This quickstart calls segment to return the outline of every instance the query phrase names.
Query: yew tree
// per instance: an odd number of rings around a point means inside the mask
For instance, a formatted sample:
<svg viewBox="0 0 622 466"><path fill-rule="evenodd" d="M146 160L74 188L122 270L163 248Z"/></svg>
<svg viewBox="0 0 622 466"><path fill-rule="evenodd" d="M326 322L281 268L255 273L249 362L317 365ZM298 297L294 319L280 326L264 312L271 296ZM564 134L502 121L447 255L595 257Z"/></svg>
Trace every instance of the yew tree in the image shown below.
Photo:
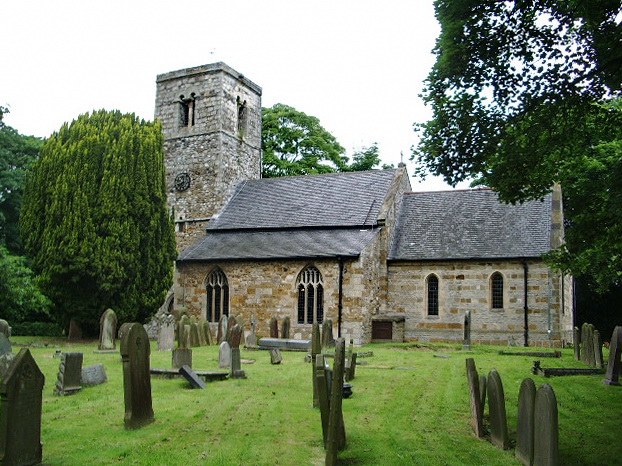
<svg viewBox="0 0 622 466"><path fill-rule="evenodd" d="M173 224L165 204L163 140L160 124L141 120L132 114L102 110L80 116L70 124L65 124L44 143L40 156L28 177L20 221L22 237L33 268L40 276L43 288L55 305L55 315L64 326L73 318L80 323L85 331L96 334L101 313L107 308L113 308L121 321L144 321L157 310L172 282L173 262L176 256Z"/></svg>

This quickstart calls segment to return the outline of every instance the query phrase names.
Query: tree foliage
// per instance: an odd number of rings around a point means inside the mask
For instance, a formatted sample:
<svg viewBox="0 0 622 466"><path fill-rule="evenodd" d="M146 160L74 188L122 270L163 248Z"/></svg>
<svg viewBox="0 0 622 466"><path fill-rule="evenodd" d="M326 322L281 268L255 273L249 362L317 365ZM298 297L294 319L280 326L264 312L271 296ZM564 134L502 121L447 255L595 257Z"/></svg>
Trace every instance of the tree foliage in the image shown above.
<svg viewBox="0 0 622 466"><path fill-rule="evenodd" d="M0 107L0 244L4 244L12 254L24 254L19 233L19 213L21 208L26 172L38 155L43 141L37 137L20 135L16 130L4 124L3 115L9 112L6 108Z"/></svg>
<svg viewBox="0 0 622 466"><path fill-rule="evenodd" d="M113 308L121 321L143 321L157 310L171 284L173 261L176 253L173 227L165 206L165 189L162 134L160 124L138 120L134 115L102 110L80 116L70 124L66 124L44 143L40 157L28 177L20 224L25 246L32 259L33 269L40 274L44 289L55 303L57 316L64 325L73 317L88 331L96 333L99 317L105 308Z"/></svg>
<svg viewBox="0 0 622 466"><path fill-rule="evenodd" d="M622 31L619 0L600 0L596 2L537 0L523 1L435 0L435 9L442 29L435 48L436 62L427 79L423 97L433 110L433 120L415 126L422 131L421 140L413 155L419 162L418 174L431 172L454 184L467 179L496 188L504 201L516 202L543 197L555 182L561 183L566 197L567 245L563 252L551 257L560 268L579 274L599 265L593 262L598 254L600 265L608 257L615 259L622 254L622 242L612 241L606 249L608 229L619 226L611 211L620 201L619 170L614 159L618 156L622 114L616 102L622 87ZM608 265L608 272L596 278L603 286L616 282L622 270L622 262ZM603 170L616 170L610 175L593 184Z"/></svg>
<svg viewBox="0 0 622 466"><path fill-rule="evenodd" d="M342 171L361 171L372 170L381 164L381 160L378 145L375 141L369 146L360 148L353 153L352 158L352 162L345 167ZM385 169L393 168L393 166L388 164L382 164L382 168Z"/></svg>

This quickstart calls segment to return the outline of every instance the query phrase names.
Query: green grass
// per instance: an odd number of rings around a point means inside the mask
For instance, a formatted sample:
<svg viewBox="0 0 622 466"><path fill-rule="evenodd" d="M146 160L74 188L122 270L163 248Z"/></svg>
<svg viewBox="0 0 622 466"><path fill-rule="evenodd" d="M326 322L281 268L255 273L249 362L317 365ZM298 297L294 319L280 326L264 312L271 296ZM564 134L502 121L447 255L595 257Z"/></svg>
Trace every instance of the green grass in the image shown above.
<svg viewBox="0 0 622 466"><path fill-rule="evenodd" d="M119 354L95 354L96 343L69 345L65 341L40 338L14 337L13 341L48 346L32 347L31 351L46 378L43 397L42 437L44 463L50 465L160 465L322 465L324 458L319 410L312 408L311 365L303 362L303 353L284 352L282 365L271 366L268 351L242 351L242 358L256 360L254 364L242 364L249 379L212 382L203 390L194 390L182 379L152 379L153 407L156 421L138 431L124 430L124 409L121 360ZM523 378L532 376L537 385L548 382L555 390L559 409L561 464L592 465L614 464L622 459L622 444L619 440L619 414L622 410L622 388L601 384L602 376L582 376L547 378L530 375L534 357L498 356L499 347L477 347L465 353L456 345L381 344L364 346L358 351L373 351L373 356L360 358L353 384L354 396L343 403L348 446L339 454L340 464L373 465L517 465L513 451L500 451L484 440L475 438L469 425L470 412L464 358L472 356L481 375L497 368L503 380L510 437L515 438L518 389ZM52 357L55 349L84 352L84 365L104 363L109 383L84 389L73 396L57 397L52 394L60 360ZM217 347L203 347L193 349L193 365L196 369L217 370ZM585 367L573 359L572 350L564 350L562 359L541 359L543 367ZM153 344L151 358L151 367L171 367L171 352L157 352ZM433 357L441 352L451 358Z"/></svg>

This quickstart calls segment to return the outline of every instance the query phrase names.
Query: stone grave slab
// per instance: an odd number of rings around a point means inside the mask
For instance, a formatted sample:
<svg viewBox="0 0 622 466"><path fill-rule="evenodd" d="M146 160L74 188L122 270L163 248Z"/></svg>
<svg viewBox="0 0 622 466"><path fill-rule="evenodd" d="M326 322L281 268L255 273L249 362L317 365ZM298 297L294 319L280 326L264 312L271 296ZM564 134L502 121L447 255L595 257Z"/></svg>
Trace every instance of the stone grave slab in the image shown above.
<svg viewBox="0 0 622 466"><path fill-rule="evenodd" d="M219 368L231 368L231 349L229 344L226 340L220 343L219 352Z"/></svg>
<svg viewBox="0 0 622 466"><path fill-rule="evenodd" d="M581 360L580 339L581 335L580 330L576 327L574 327L573 332L573 342L574 358L577 362Z"/></svg>
<svg viewBox="0 0 622 466"><path fill-rule="evenodd" d="M610 385L620 385L619 378L621 364L622 342L622 326L616 326L612 334L609 350L609 356L606 374L603 383Z"/></svg>
<svg viewBox="0 0 622 466"><path fill-rule="evenodd" d="M98 350L112 350L116 349L116 342L115 338L117 329L117 317L115 312L111 309L107 309L102 314L100 318L100 328Z"/></svg>
<svg viewBox="0 0 622 466"><path fill-rule="evenodd" d="M534 411L536 391L535 384L531 378L527 378L522 381L519 391L518 405L517 430L515 456L523 465L531 466L533 459L534 425Z"/></svg>
<svg viewBox="0 0 622 466"><path fill-rule="evenodd" d="M273 317L270 318L269 323L270 338L279 338L278 322L277 318L273 316Z"/></svg>
<svg viewBox="0 0 622 466"><path fill-rule="evenodd" d="M312 373L313 395L313 407L315 408L319 406L318 394L317 391L317 381L315 365L316 361L316 356L321 353L321 339L319 323L314 321L312 328L312 332L311 359Z"/></svg>
<svg viewBox="0 0 622 466"><path fill-rule="evenodd" d="M188 381L193 389L204 389L206 386L204 381L200 379L198 375L188 366L184 365L179 369L179 373Z"/></svg>
<svg viewBox="0 0 622 466"><path fill-rule="evenodd" d="M206 382L210 382L224 380L228 379L229 373L227 372L210 371L196 370L193 369L194 373L201 378ZM167 368L150 368L150 375L157 378L170 379L179 378L183 376L179 371L179 369Z"/></svg>
<svg viewBox="0 0 622 466"><path fill-rule="evenodd" d="M487 386L490 423L490 428L491 442L499 448L505 450L509 449L509 438L507 424L507 416L505 406L504 393L501 378L496 370L490 370L488 377Z"/></svg>
<svg viewBox="0 0 622 466"><path fill-rule="evenodd" d="M277 365L281 363L283 359L282 356L281 351L277 348L270 350L270 361L272 365Z"/></svg>
<svg viewBox="0 0 622 466"><path fill-rule="evenodd" d="M285 316L282 322L281 329L281 338L286 339L290 339L290 329L291 325L289 316Z"/></svg>
<svg viewBox="0 0 622 466"><path fill-rule="evenodd" d="M525 356L529 357L550 358L562 358L562 351L544 352L537 352L532 351L524 352L499 351L499 355L512 356Z"/></svg>
<svg viewBox="0 0 622 466"><path fill-rule="evenodd" d="M551 386L547 384L544 384L536 391L534 413L534 465L555 465L559 464L558 457L558 408L555 394Z"/></svg>
<svg viewBox="0 0 622 466"><path fill-rule="evenodd" d="M65 396L74 394L83 389L82 388L81 382L82 376L83 353L77 352L69 352L67 353L62 353L54 391L54 394L58 396Z"/></svg>
<svg viewBox="0 0 622 466"><path fill-rule="evenodd" d="M188 348L175 348L172 352L172 367L177 370L185 365L192 367L192 349Z"/></svg>
<svg viewBox="0 0 622 466"><path fill-rule="evenodd" d="M466 358L466 372L469 389L469 393L471 416L471 426L476 436L480 438L484 436L483 423L483 412L481 404L481 398L479 385L480 381L473 357L472 358Z"/></svg>
<svg viewBox="0 0 622 466"><path fill-rule="evenodd" d="M107 382L107 375L103 364L99 363L94 365L86 366L83 367L81 373L81 382L83 386L94 386L102 384Z"/></svg>
<svg viewBox="0 0 622 466"><path fill-rule="evenodd" d="M160 325L158 334L157 349L160 351L172 351L174 347L175 337L175 320L174 316L170 314L166 314L160 318Z"/></svg>
<svg viewBox="0 0 622 466"><path fill-rule="evenodd" d="M230 377L233 379L247 379L245 372L241 368L241 361L240 350L239 346L231 348L231 362ZM239 326L237 323L234 328Z"/></svg>
<svg viewBox="0 0 622 466"><path fill-rule="evenodd" d="M0 332L0 355L8 354L12 354L12 347L10 342L8 338L4 333Z"/></svg>
<svg viewBox="0 0 622 466"><path fill-rule="evenodd" d="M279 349L282 351L309 351L311 348L311 340L295 340L291 339L289 340L274 338L261 338L259 342L259 349Z"/></svg>
<svg viewBox="0 0 622 466"><path fill-rule="evenodd" d="M329 416L326 455L325 464L328 466L337 465L338 451L345 449L346 440L342 409L343 391L343 383L345 356L345 340L339 337L336 341L332 380L330 396L330 412Z"/></svg>

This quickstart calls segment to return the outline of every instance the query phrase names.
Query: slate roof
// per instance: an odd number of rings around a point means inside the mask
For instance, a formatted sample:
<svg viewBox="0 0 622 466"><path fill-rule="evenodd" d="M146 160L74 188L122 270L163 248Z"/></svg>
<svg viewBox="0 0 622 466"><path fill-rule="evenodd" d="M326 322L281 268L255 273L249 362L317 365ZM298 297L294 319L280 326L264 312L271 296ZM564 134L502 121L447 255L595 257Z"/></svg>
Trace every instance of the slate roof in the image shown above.
<svg viewBox="0 0 622 466"><path fill-rule="evenodd" d="M514 205L501 203L494 191L486 189L474 190L412 193L406 193L403 200L389 260L435 260L513 258L538 257L551 249L551 195L546 196L543 202L535 201Z"/></svg>
<svg viewBox="0 0 622 466"><path fill-rule="evenodd" d="M274 178L243 182L220 213L209 221L205 235L182 252L178 257L178 261L202 261L313 258L345 256L358 256L378 232L377 223L379 213L398 170L372 171Z"/></svg>

